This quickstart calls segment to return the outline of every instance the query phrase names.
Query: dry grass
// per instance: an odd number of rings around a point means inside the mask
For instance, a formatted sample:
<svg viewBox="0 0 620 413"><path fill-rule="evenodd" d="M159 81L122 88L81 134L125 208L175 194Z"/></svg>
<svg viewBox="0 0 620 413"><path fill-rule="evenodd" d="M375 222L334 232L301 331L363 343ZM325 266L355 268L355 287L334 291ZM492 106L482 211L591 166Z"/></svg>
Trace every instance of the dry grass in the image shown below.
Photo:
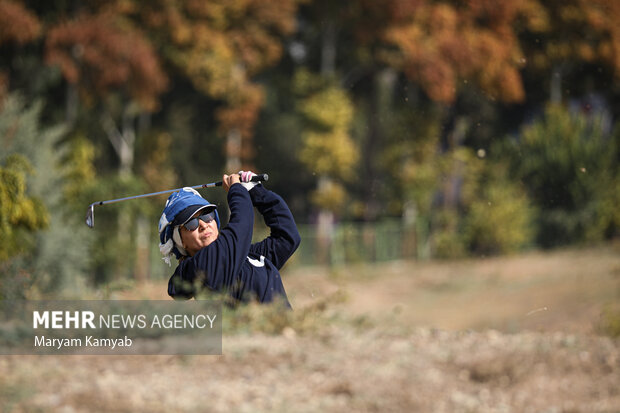
<svg viewBox="0 0 620 413"><path fill-rule="evenodd" d="M225 325L223 356L0 356L0 398L3 412L93 412L244 411L308 412L321 411L540 412L620 412L620 341L600 334L600 313L620 297L620 254L612 248L579 251L575 250L492 259L437 263L397 263L368 267L344 268L332 273L320 268L290 270L283 275L296 312L286 316L271 313L269 308L247 308ZM115 298L163 298L164 283L153 283L120 294Z"/></svg>
<svg viewBox="0 0 620 413"><path fill-rule="evenodd" d="M546 254L538 252L509 257L441 262L399 262L373 266L346 268L330 273L320 269L304 269L288 279L286 285L292 296L293 303L303 305L333 291L344 293L349 298L340 308L348 314L373 316L388 322L453 330L493 328L505 332L518 332L524 330L594 333L604 309L620 299L620 247L607 247L602 249L566 250Z"/></svg>

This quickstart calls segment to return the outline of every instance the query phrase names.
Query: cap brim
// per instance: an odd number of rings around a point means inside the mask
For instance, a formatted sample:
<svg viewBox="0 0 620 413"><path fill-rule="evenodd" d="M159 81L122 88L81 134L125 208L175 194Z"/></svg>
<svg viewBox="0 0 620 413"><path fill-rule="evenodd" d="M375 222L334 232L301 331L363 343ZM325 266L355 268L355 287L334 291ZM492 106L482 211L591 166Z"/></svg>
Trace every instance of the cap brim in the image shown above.
<svg viewBox="0 0 620 413"><path fill-rule="evenodd" d="M174 221L173 226L182 225L186 223L198 212L204 210L208 210L210 212L216 209L216 205L211 204L207 205L193 205L186 208L178 214Z"/></svg>

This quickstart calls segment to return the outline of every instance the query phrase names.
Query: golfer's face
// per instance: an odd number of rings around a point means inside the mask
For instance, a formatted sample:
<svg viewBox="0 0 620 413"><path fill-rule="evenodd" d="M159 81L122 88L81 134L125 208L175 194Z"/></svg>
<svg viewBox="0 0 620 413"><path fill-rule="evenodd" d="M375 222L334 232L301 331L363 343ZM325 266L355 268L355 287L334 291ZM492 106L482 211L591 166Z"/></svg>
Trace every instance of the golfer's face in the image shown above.
<svg viewBox="0 0 620 413"><path fill-rule="evenodd" d="M190 256L194 256L199 250L207 246L217 239L219 232L217 226L217 222L213 220L207 223L200 219L198 219L198 226L195 230L190 231L182 225L180 228L180 234L184 247ZM196 218L205 212L200 211L191 218Z"/></svg>

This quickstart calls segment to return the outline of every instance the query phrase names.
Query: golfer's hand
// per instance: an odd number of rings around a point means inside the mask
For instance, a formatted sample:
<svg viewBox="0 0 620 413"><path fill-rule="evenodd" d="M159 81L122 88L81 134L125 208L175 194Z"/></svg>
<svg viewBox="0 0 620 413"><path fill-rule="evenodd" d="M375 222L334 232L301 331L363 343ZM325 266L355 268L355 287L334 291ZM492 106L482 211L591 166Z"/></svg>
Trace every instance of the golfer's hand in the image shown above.
<svg viewBox="0 0 620 413"><path fill-rule="evenodd" d="M243 186L249 191L255 186L259 183L253 182L251 181L254 176L256 176L256 174L250 171L239 171L239 174L242 187Z"/></svg>
<svg viewBox="0 0 620 413"><path fill-rule="evenodd" d="M240 181L244 183L249 183L256 174L254 172L250 171L239 171Z"/></svg>
<svg viewBox="0 0 620 413"><path fill-rule="evenodd" d="M223 187L224 188L227 193L233 184L238 183L240 182L240 178L238 174L227 175L225 174L222 179Z"/></svg>

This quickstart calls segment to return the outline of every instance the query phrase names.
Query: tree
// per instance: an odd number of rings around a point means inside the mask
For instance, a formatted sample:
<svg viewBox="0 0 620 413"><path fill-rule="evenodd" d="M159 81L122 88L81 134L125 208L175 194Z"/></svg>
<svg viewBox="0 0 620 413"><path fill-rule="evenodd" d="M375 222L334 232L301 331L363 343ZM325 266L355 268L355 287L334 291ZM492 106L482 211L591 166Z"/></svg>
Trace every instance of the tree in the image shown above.
<svg viewBox="0 0 620 413"><path fill-rule="evenodd" d="M37 291L42 294L83 283L88 258L87 249L92 240L82 220L69 213L65 196L64 186L69 183L60 166L65 148L60 141L67 131L61 126L43 127L40 120L42 107L41 101L28 106L22 97L11 93L4 101L0 119L0 141L4 149L0 156L0 162L4 164L3 171L1 203L3 253L12 256L2 264L3 292L12 297L24 297Z"/></svg>
<svg viewBox="0 0 620 413"><path fill-rule="evenodd" d="M293 32L297 5L296 0L281 0L266 2L258 0L234 1L215 0L209 1L186 0L178 2L170 2L161 0L145 4L141 2L130 3L125 12L135 20L141 22L149 31L154 43L160 47L162 55L170 67L190 80L197 89L208 97L220 103L216 113L220 134L226 138L225 150L227 157L227 170L236 170L249 163L254 154L251 139L258 112L263 102L263 89L250 80L262 70L277 62L282 52L281 37Z"/></svg>
<svg viewBox="0 0 620 413"><path fill-rule="evenodd" d="M134 175L137 139L142 135L146 135L148 122L144 120L152 112L159 108L159 97L167 87L168 79L161 66L160 59L148 37L122 13L122 5L117 2L102 4L91 2L73 11L69 18L59 20L50 28L46 38L46 60L49 65L58 65L67 83L67 122L75 129L80 101L84 110L100 113L98 121L117 156L120 186L127 188L134 187ZM129 213L124 209L120 209L117 224L116 244L126 246L130 245L132 234L127 228L140 233L134 238L139 241L148 238L146 223L140 219L131 227ZM126 261L118 254L114 256L118 264L117 272L127 271ZM144 249L144 245L138 245L138 249Z"/></svg>
<svg viewBox="0 0 620 413"><path fill-rule="evenodd" d="M135 119L144 111L152 111L158 107L158 96L167 88L167 78L160 66L159 59L149 42L140 31L126 24L121 17L104 8L94 13L80 13L72 20L59 22L49 30L46 40L46 61L51 65L58 65L69 86L68 99L76 95L71 88L77 88L83 100L91 105L99 104L102 109L101 123L120 160L119 172L124 175L130 174L133 165L135 146ZM72 123L75 119L76 109L69 106L67 119ZM114 119L120 117L120 127L117 127Z"/></svg>
<svg viewBox="0 0 620 413"><path fill-rule="evenodd" d="M525 96L519 70L525 61L513 26L529 5L530 1L501 1L481 0L462 2L445 2L396 0L390 2L391 22L383 34L386 43L395 47L395 52L387 50L384 55L387 62L403 71L408 78L420 85L432 100L444 103L453 103L462 83L474 82L494 100L513 102L522 101Z"/></svg>
<svg viewBox="0 0 620 413"><path fill-rule="evenodd" d="M535 209L523 186L511 180L506 168L495 161L483 159L474 160L470 163L484 163L471 185L474 187L469 192L467 199L464 199L465 209L460 232L466 247L470 253L483 256L487 255L513 253L531 245L533 238Z"/></svg>
<svg viewBox="0 0 620 413"><path fill-rule="evenodd" d="M302 134L302 148L299 155L300 159L312 173L318 176L319 188L312 194L313 203L318 207L332 213L339 211L344 205L346 194L342 184L348 180L353 174L358 157L357 149L350 136L350 130L353 113L353 106L350 99L344 91L334 85L312 76L309 72L302 70L296 75L295 84L298 93L302 96L300 100L299 109L306 122L306 127Z"/></svg>
<svg viewBox="0 0 620 413"><path fill-rule="evenodd" d="M620 77L620 30L617 23L620 18L620 5L615 0L572 0L566 1L553 0L549 1L538 1L528 12L530 24L519 27L519 37L527 62L525 76L535 78L536 87L540 89L541 77L549 86L548 98L555 103L563 101L563 96L583 92L584 78L596 79L602 90L609 89L610 83L616 82Z"/></svg>
<svg viewBox="0 0 620 413"><path fill-rule="evenodd" d="M530 198L539 210L537 221L539 243L546 247L585 241L599 241L614 235L620 226L617 205L620 195L617 183L619 177L618 164L619 148L618 133L611 135L605 132L600 117L591 117L578 113L572 113L560 105L550 105L543 116L534 123L523 127L518 141L505 142L503 150L509 156L512 176L524 183Z"/></svg>
<svg viewBox="0 0 620 413"><path fill-rule="evenodd" d="M0 0L0 47L8 45L20 46L33 41L39 37L41 32L41 24L38 18L21 3L17 1ZM0 68L0 101L9 90L9 74L10 68Z"/></svg>
<svg viewBox="0 0 620 413"><path fill-rule="evenodd" d="M33 168L25 157L14 154L5 159L0 171L0 241L3 246L0 256L0 263L4 263L16 255L23 253L32 247L32 234L49 226L49 215L41 200L27 195L27 177L33 173Z"/></svg>
<svg viewBox="0 0 620 413"><path fill-rule="evenodd" d="M20 2L16 1L2 0L0 3L0 44L11 42L18 44L24 44L33 40L39 36L41 29L41 25L37 17L32 13Z"/></svg>

